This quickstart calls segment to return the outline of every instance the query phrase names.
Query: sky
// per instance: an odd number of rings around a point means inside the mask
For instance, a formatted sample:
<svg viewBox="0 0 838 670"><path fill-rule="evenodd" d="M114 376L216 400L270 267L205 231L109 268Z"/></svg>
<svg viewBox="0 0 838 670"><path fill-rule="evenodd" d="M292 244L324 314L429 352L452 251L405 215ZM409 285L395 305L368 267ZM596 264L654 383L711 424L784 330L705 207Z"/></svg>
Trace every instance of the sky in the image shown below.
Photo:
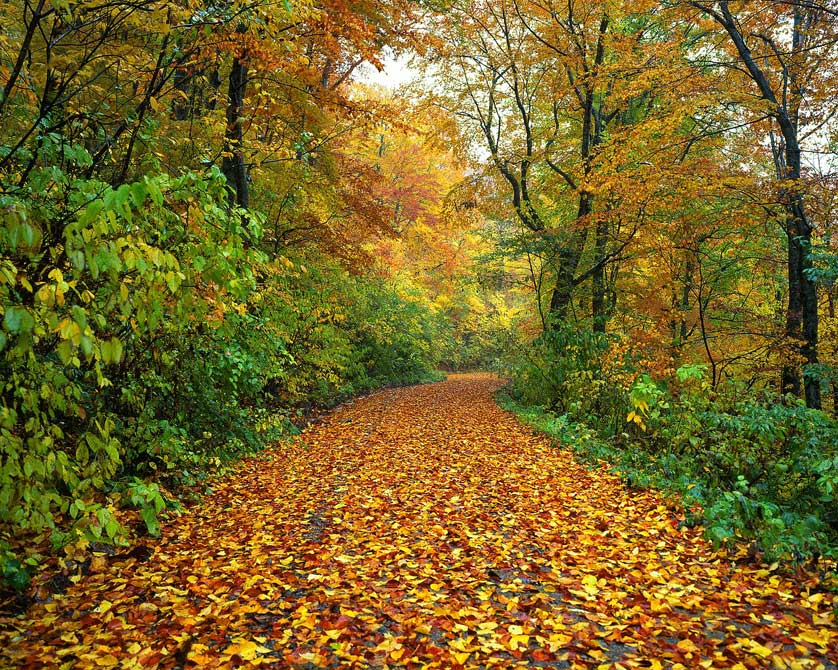
<svg viewBox="0 0 838 670"><path fill-rule="evenodd" d="M394 89L408 82L417 75L417 71L409 66L410 56L403 56L398 58L386 57L383 59L384 65L384 70L380 72L373 66L367 63L362 64L359 68L357 79L362 82L366 83L379 85L387 88Z"/></svg>

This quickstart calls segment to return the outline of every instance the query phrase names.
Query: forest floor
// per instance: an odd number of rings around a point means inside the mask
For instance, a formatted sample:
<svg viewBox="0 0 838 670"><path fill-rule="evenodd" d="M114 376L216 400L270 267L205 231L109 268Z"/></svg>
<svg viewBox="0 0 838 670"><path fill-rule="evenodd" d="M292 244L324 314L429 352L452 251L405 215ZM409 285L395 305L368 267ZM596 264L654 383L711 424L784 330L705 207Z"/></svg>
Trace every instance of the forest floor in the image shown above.
<svg viewBox="0 0 838 670"><path fill-rule="evenodd" d="M340 407L296 439L243 462L233 475L217 481L202 502L167 523L161 540L148 540L148 551L94 555L61 593L32 605L25 614L0 620L0 668L396 668L835 668L838 661L838 631L831 617L837 596L816 591L805 575L786 575L767 565L736 565L712 551L699 530L681 526L682 513L656 493L632 491L605 470L589 471L496 406L491 396L501 383L490 375L457 375L443 383L384 391Z"/></svg>

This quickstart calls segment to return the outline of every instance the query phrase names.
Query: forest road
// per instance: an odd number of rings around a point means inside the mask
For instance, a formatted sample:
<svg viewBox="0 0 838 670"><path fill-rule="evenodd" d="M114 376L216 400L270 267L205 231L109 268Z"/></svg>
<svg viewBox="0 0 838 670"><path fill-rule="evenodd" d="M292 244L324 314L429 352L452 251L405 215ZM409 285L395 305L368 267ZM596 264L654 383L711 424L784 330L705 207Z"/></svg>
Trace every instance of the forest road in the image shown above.
<svg viewBox="0 0 838 670"><path fill-rule="evenodd" d="M213 483L203 502L165 524L163 539L147 541L152 552L96 557L64 593L31 607L25 616L0 621L0 668L611 668L836 668L838 632L830 615L836 599L760 565L737 566L715 554L698 529L682 527L682 513L655 492L630 490L604 469L589 471L494 404L492 395L502 382L489 374L452 375L447 382L379 392L342 406L297 438L244 461L233 474Z"/></svg>

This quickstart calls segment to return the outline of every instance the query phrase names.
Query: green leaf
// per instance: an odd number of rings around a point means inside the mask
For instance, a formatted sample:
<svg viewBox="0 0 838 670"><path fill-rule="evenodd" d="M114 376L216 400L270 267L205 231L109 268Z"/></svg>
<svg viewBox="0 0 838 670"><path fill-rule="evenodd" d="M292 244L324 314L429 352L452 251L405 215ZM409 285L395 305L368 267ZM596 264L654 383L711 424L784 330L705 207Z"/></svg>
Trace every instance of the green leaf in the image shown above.
<svg viewBox="0 0 838 670"><path fill-rule="evenodd" d="M108 513L108 518L105 527L105 532L108 538L112 540L116 540L122 533L123 528L115 518Z"/></svg>
<svg viewBox="0 0 838 670"><path fill-rule="evenodd" d="M147 193L147 185L143 182L135 182L130 187L131 198L135 206L139 208L143 206Z"/></svg>
<svg viewBox="0 0 838 670"><path fill-rule="evenodd" d="M7 308L4 316L3 325L6 330L12 333L31 332L34 326L34 319L25 308L16 306L11 306Z"/></svg>
<svg viewBox="0 0 838 670"><path fill-rule="evenodd" d="M68 365L71 363L73 356L73 344L68 340L64 340L57 345L57 352L63 365Z"/></svg>
<svg viewBox="0 0 838 670"><path fill-rule="evenodd" d="M10 558L3 561L3 580L13 589L17 592L21 592L26 589L30 581L30 577L27 571L17 559Z"/></svg>
<svg viewBox="0 0 838 670"><path fill-rule="evenodd" d="M157 518L157 515L154 508L150 507L143 507L141 511L141 517L146 525L148 533L154 537L159 537L160 533L160 524Z"/></svg>
<svg viewBox="0 0 838 670"><path fill-rule="evenodd" d="M92 353L93 349L93 342L88 336L82 335L80 339L80 348L83 353L86 357L90 357Z"/></svg>
<svg viewBox="0 0 838 670"><path fill-rule="evenodd" d="M77 445L75 455L76 459L80 464L85 465L89 462L89 452L87 444L82 440L80 440Z"/></svg>
<svg viewBox="0 0 838 670"><path fill-rule="evenodd" d="M158 184L154 181L149 181L147 185L149 195L154 203L159 207L163 205L163 196L160 188Z"/></svg>

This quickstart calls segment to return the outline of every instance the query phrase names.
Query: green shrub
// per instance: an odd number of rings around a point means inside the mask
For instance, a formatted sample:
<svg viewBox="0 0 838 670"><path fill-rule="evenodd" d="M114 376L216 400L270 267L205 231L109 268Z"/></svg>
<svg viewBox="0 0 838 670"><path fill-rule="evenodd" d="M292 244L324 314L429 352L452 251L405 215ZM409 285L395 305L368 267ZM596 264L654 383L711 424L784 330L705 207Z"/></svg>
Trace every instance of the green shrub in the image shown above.
<svg viewBox="0 0 838 670"><path fill-rule="evenodd" d="M374 278L354 277L328 260L307 268L303 259L270 258L259 249L261 227L258 215L229 208L224 178L217 169L178 176L152 175L116 188L95 179L76 179L52 166L33 169L25 189L6 184L0 196L0 524L7 535L52 530L57 543L82 536L95 541L122 542L128 536L114 514L114 497L139 509L147 532L157 534L164 500L148 478L162 478L171 484L194 482L205 469L256 450L293 429L288 416L301 401L325 403L381 384L419 382L430 377L438 357L431 343L440 329L439 317L417 298L404 295ZM12 557L4 563L3 578L14 585L24 581Z"/></svg>
<svg viewBox="0 0 838 670"><path fill-rule="evenodd" d="M609 350L611 341L607 335L563 324L545 332L532 343L520 343L515 348L516 354L506 363L505 372L512 380L512 393L526 405L541 406L559 415L566 414L574 421L596 421L599 429L612 433L622 428L628 401L612 377L615 369L622 372L630 368L630 361L621 361L607 369L602 362Z"/></svg>

